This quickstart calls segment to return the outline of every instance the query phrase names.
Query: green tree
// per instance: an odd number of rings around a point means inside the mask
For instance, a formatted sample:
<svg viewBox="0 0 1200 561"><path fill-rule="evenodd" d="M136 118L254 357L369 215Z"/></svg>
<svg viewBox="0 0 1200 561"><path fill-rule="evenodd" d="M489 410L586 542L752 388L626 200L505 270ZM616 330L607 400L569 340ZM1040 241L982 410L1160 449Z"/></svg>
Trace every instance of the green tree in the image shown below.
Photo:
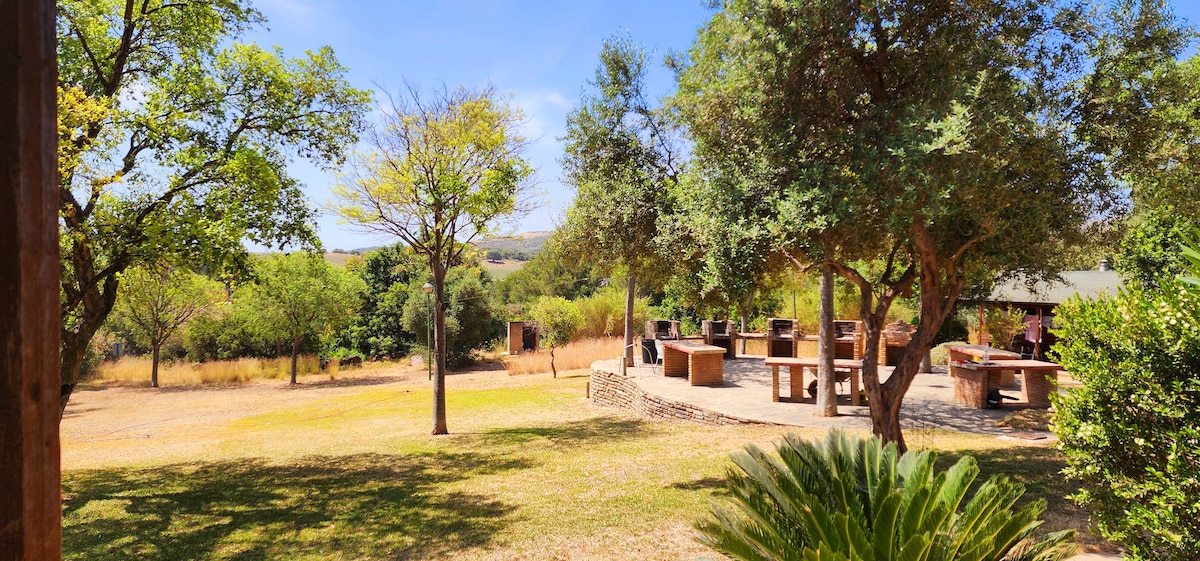
<svg viewBox="0 0 1200 561"><path fill-rule="evenodd" d="M328 336L345 328L361 303L361 295L366 289L365 283L356 275L342 268L331 265L320 256L305 253L269 254L255 264L256 282L249 297L258 311L258 326L265 335L283 335L291 344L291 384L297 383L297 360L303 338L307 336L318 337Z"/></svg>
<svg viewBox="0 0 1200 561"><path fill-rule="evenodd" d="M762 200L748 220L764 222L776 249L802 268L826 266L858 287L867 343L863 372L875 433L905 449L899 418L903 398L938 330L969 282L986 282L1014 270L1053 272L1059 267L1060 245L1082 238L1088 226L1103 218L1113 192L1064 117L1073 101L1059 68L1071 68L1082 55L1076 46L1087 39L1072 26L1082 20L1075 6L1032 5L1016 0L984 0L934 5L879 2L868 3L732 0L703 28L686 61L678 61L680 93L675 104L696 142L697 164L737 178L726 183L747 200ZM877 347L891 302L916 290L921 300L918 328L900 363L885 382L879 378Z"/></svg>
<svg viewBox="0 0 1200 561"><path fill-rule="evenodd" d="M486 270L476 263L468 265L456 265L447 271L445 285L445 345L447 366L457 366L469 363L475 351L485 348L505 334L505 325L501 311L494 299L494 284ZM428 348L428 318L432 303L424 292L422 287L429 279L427 273L414 278L405 288L407 295L403 309L402 324L408 334Z"/></svg>
<svg viewBox="0 0 1200 561"><path fill-rule="evenodd" d="M594 263L573 258L560 249L557 233L543 245L542 249L517 270L498 282L497 289L501 301L518 309L532 304L543 296L557 296L572 300L589 295L599 288L602 280L594 271Z"/></svg>
<svg viewBox="0 0 1200 561"><path fill-rule="evenodd" d="M657 273L653 265L659 216L666 212L667 190L677 177L676 163L663 113L651 107L645 95L646 53L626 39L610 39L602 46L599 66L589 84L594 90L584 94L580 104L568 115L563 164L566 182L576 189L576 198L567 211L561 242L572 255L600 264L610 274L617 267L624 268L626 278L625 361L632 365L634 332L633 309L637 283Z"/></svg>
<svg viewBox="0 0 1200 561"><path fill-rule="evenodd" d="M64 408L75 385L87 346L118 300L119 274L132 266L170 258L216 266L246 262L243 238L264 244L300 243L317 245L310 225L313 217L298 183L284 172L287 161L298 155L321 165L339 161L343 148L354 141L370 95L348 86L333 52L326 47L298 59L285 59L281 52L236 42L242 32L264 20L246 0L184 0L174 1L62 0L58 3L60 212L63 267L62 401Z"/></svg>
<svg viewBox="0 0 1200 561"><path fill-rule="evenodd" d="M493 232L502 219L523 213L532 188L530 166L522 157L528 141L516 131L524 115L499 98L493 89L473 90L461 87L451 91L442 90L425 99L411 86L382 113L382 123L367 135L368 152L357 155L334 192L339 201L334 210L348 223L366 230L394 234L428 261L433 288L434 324L434 350L433 435L448 433L445 408L446 328L446 276L450 268L461 261L471 241Z"/></svg>
<svg viewBox="0 0 1200 561"><path fill-rule="evenodd" d="M793 559L820 561L907 559L917 560L1038 561L1062 560L1074 554L1074 547L1066 543L1074 531L1058 532L1038 541L1032 534L1042 523L1036 519L1047 506L1042 498L1013 511L1014 506L1024 493L1024 486L998 474L979 486L969 500L965 496L980 471L973 457L965 456L947 471L934 473L935 452L907 452L901 457L894 443L884 446L878 436L863 440L832 430L823 442L809 442L794 434L785 435L773 457L752 444L732 458L737 467L728 469L727 485L732 504L715 506L712 518L699 524L700 541L734 558L746 561Z"/></svg>
<svg viewBox="0 0 1200 561"><path fill-rule="evenodd" d="M424 261L401 243L380 248L365 255L361 262L347 266L364 280L367 286L363 305L347 330L347 341L349 346L366 356L384 356L396 358L408 352L415 341L414 333L404 327L404 315L412 283L419 278L423 282L426 277Z"/></svg>
<svg viewBox="0 0 1200 561"><path fill-rule="evenodd" d="M1200 432L1200 300L1177 279L1160 279L1158 290L1135 286L1100 301L1071 300L1060 306L1056 317L1059 361L1082 386L1053 395L1056 414L1053 428L1067 457L1066 475L1083 483L1075 498L1086 507L1101 534L1124 547L1126 560L1194 560L1200 542Z"/></svg>
<svg viewBox="0 0 1200 561"><path fill-rule="evenodd" d="M568 343L582 325L584 320L583 316L575 304L561 297L544 297L538 300L530 310L529 315L537 325L544 341L549 345L550 363L553 377L558 377L554 361L554 351L557 346L562 346Z"/></svg>
<svg viewBox="0 0 1200 561"><path fill-rule="evenodd" d="M164 264L147 267L137 267L126 270L122 277L125 287L119 294L113 313L113 319L128 326L135 339L151 349L152 356L151 387L158 387L158 370L161 346L182 326L194 317L204 312L220 299L221 292L219 284L191 271L186 268Z"/></svg>

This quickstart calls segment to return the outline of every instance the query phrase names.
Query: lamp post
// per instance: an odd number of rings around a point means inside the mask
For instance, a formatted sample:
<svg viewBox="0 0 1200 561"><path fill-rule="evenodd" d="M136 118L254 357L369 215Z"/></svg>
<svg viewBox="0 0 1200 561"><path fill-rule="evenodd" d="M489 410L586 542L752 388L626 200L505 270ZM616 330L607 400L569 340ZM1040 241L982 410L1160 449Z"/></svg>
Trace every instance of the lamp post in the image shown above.
<svg viewBox="0 0 1200 561"><path fill-rule="evenodd" d="M432 381L432 349L433 351L432 330L431 296L434 286L427 282L421 287L426 295L427 313L427 359L426 357L428 379Z"/></svg>

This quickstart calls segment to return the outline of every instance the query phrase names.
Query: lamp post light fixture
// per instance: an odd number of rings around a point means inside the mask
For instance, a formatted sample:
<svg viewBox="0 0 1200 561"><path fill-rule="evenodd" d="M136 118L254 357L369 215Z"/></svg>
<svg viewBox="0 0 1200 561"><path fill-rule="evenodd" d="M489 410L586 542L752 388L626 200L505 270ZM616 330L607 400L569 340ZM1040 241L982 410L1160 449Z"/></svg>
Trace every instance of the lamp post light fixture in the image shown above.
<svg viewBox="0 0 1200 561"><path fill-rule="evenodd" d="M432 381L432 349L433 351L432 331L431 294L434 288L432 284L427 282L421 287L426 296L427 312L427 355L426 359L428 379Z"/></svg>

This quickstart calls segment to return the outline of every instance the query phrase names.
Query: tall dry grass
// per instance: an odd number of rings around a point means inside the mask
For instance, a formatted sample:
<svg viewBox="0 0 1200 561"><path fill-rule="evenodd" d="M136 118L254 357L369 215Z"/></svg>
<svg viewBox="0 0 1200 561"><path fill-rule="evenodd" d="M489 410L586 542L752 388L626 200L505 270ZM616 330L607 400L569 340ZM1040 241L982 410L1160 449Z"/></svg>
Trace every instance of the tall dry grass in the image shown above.
<svg viewBox="0 0 1200 561"><path fill-rule="evenodd" d="M235 360L194 363L182 361L164 361L159 364L159 386L178 386L224 384L244 382L254 379L284 379L290 376L290 356L270 359L244 358ZM149 385L151 376L152 364L151 358L127 356L115 362L104 362L97 368L94 380L115 385ZM319 372L319 358L314 355L303 355L298 358L297 367L298 375L308 375Z"/></svg>
<svg viewBox="0 0 1200 561"><path fill-rule="evenodd" d="M617 358L622 355L623 339L615 337L604 337L574 341L563 347L555 348L555 368L560 371L588 368L596 360ZM549 349L544 348L536 353L524 353L508 357L504 363L509 375L551 373Z"/></svg>
<svg viewBox="0 0 1200 561"><path fill-rule="evenodd" d="M573 301L585 320L575 336L583 340L594 338L609 338L624 334L625 292L623 288L610 285L589 296ZM634 303L634 320L635 332L640 332L648 318L649 300L639 296Z"/></svg>

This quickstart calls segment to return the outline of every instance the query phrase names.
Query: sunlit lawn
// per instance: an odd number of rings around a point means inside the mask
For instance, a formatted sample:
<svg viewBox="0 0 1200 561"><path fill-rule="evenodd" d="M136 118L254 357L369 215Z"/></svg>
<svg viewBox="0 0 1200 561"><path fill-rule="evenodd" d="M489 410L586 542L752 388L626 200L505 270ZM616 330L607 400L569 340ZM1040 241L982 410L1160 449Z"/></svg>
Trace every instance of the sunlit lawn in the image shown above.
<svg viewBox="0 0 1200 561"><path fill-rule="evenodd" d="M65 469L64 546L67 559L690 559L714 555L694 541L690 527L720 490L729 452L749 442L770 445L786 428L771 426L718 427L643 420L619 411L591 407L584 397L587 377L576 371L567 377L524 376L447 392L451 436L430 437L430 391L418 385L364 386L356 393L317 400L194 430L211 444L198 448L169 442L122 440L67 444L95 448L100 458L128 452L129 463L113 460L91 469ZM1057 474L1062 461L1054 450L985 438L928 433L921 439L949 449L975 448L986 472L1012 472L1057 509L1049 528L1083 525L1083 518L1061 496L1070 490ZM141 446L163 446L149 456Z"/></svg>

